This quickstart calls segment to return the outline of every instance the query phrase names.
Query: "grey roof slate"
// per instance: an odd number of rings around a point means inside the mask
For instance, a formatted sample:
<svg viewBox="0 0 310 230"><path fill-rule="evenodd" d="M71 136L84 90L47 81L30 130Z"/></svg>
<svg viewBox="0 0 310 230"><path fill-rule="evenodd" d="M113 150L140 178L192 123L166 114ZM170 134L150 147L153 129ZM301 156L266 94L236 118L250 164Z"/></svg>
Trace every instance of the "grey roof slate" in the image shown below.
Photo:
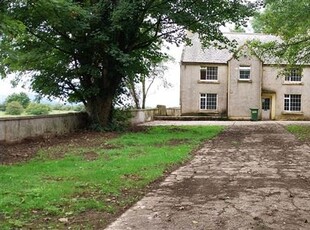
<svg viewBox="0 0 310 230"><path fill-rule="evenodd" d="M217 63L217 64L221 63L226 64L232 57L234 52L231 52L227 49L219 49L212 47L206 48L202 47L201 43L199 39L198 34L194 34L191 36L192 46L184 46L181 59L182 62L199 63ZM272 35L260 34L238 33L224 33L224 36L228 38L230 41L235 40L239 47L245 44L249 41L258 40L262 42L281 41L278 37ZM274 64L276 63L274 58L266 57L260 57L265 64Z"/></svg>

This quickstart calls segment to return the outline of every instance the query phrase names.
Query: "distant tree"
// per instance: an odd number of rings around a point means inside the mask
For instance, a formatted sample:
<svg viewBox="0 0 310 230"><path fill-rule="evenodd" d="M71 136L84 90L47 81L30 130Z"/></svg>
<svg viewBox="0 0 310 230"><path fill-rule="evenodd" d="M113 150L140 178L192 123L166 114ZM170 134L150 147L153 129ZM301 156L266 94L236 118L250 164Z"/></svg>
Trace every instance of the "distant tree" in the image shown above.
<svg viewBox="0 0 310 230"><path fill-rule="evenodd" d="M4 112L6 108L5 103L0 103L0 111L3 111Z"/></svg>
<svg viewBox="0 0 310 230"><path fill-rule="evenodd" d="M113 102L117 94L121 93L125 78L132 73L143 73L146 69L143 63L145 59L145 54L150 54L154 57L163 55L161 51L161 45L165 42L179 44L187 40L186 29L199 34L203 44L207 45L214 41L229 42L223 35L219 28L227 23L233 23L243 24L246 18L252 15L255 6L248 0L208 0L190 1L168 0L146 0L140 1L124 0L120 1L104 0L1 0L0 5L0 32L1 36L0 45L0 73L4 76L12 73L19 74L21 79L25 74L31 76L31 88L39 94L67 99L71 102L83 102L92 123L105 127L111 119Z"/></svg>
<svg viewBox="0 0 310 230"><path fill-rule="evenodd" d="M32 115L47 115L51 109L48 105L41 104L37 103L33 103L29 104L29 105L26 110L26 113Z"/></svg>
<svg viewBox="0 0 310 230"><path fill-rule="evenodd" d="M17 101L12 101L8 103L7 102L6 109L5 113L11 115L19 115L23 113L24 109L22 105Z"/></svg>
<svg viewBox="0 0 310 230"><path fill-rule="evenodd" d="M19 93L14 93L8 96L7 97L5 101L5 104L7 104L13 101L17 101L18 102L22 105L24 109L29 105L31 101L27 94L23 92Z"/></svg>
<svg viewBox="0 0 310 230"><path fill-rule="evenodd" d="M310 25L310 15L309 17L310 7L309 0L265 0L265 8L263 12L255 16L252 25L256 32L262 32L279 36L283 40L280 42L274 42L266 44L262 47L267 51L269 51L283 60L284 59L292 64L297 63L301 64L304 63L310 63L310 35L309 31Z"/></svg>
<svg viewBox="0 0 310 230"><path fill-rule="evenodd" d="M251 25L255 33L261 33L265 32L263 30L263 25L261 21L260 16L261 16L260 13L256 13L252 20L251 21Z"/></svg>

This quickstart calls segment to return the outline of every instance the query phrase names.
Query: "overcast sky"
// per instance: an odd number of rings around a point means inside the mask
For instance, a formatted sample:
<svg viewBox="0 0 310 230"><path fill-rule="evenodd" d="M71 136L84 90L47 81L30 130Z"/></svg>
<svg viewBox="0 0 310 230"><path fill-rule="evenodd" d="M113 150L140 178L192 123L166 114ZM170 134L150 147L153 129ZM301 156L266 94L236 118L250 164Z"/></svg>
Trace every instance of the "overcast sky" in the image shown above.
<svg viewBox="0 0 310 230"><path fill-rule="evenodd" d="M24 92L28 94L30 93L28 89L25 89L20 86L14 87L13 88L10 82L11 82L12 78L8 77L9 78L1 79L0 77L0 102L2 102L6 96L11 94L13 93L17 93Z"/></svg>

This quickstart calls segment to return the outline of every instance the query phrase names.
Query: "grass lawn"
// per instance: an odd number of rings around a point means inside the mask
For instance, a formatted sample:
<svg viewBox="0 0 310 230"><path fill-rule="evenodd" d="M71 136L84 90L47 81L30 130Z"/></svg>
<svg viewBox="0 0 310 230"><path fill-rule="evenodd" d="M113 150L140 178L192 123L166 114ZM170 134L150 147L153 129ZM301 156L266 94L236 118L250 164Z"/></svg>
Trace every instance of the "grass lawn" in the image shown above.
<svg viewBox="0 0 310 230"><path fill-rule="evenodd" d="M172 127L153 127L143 131L125 133L109 140L105 139L99 140L99 145L86 147L78 146L70 147L70 142L66 147L58 146L40 150L35 158L28 162L14 165L0 165L0 229L14 229L18 228L27 229L62 229L70 227L72 229L101 229L105 227L111 216L119 214L127 207L139 199L143 194L148 185L164 175L166 171L176 165L180 165L191 157L190 153L198 147L202 142L215 136L224 129L218 126L182 127ZM63 151L67 152L55 158L54 154L58 155Z"/></svg>
<svg viewBox="0 0 310 230"><path fill-rule="evenodd" d="M307 140L310 141L310 126L306 125L289 125L288 127L287 125L287 130L297 136L298 138L299 139L303 141Z"/></svg>

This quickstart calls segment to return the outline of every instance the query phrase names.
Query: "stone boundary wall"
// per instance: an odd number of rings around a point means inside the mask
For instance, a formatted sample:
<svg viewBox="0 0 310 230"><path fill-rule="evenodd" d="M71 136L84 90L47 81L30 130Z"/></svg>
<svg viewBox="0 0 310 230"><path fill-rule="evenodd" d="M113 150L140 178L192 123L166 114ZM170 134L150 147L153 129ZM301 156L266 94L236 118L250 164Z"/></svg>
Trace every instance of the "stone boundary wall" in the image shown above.
<svg viewBox="0 0 310 230"><path fill-rule="evenodd" d="M19 142L28 138L46 137L55 135L68 133L86 127L87 123L87 113L69 113L67 114L56 114L40 116L32 116L10 117L0 118L0 143L8 143Z"/></svg>
<svg viewBox="0 0 310 230"><path fill-rule="evenodd" d="M26 139L32 138L53 136L73 132L78 129L84 129L87 125L87 113L68 113L66 114L55 114L40 116L28 116L10 117L6 117L0 118L0 143L10 143L19 142ZM180 116L180 108L166 108L163 106L159 106L158 108L152 109L131 110L132 117L130 121L131 124L134 125L146 122L153 121L155 116Z"/></svg>
<svg viewBox="0 0 310 230"><path fill-rule="evenodd" d="M167 108L163 106L157 106L157 108L153 109L143 109L131 110L132 117L131 120L131 124L133 125L151 121L153 121L155 116L179 116L181 115L180 110L180 108Z"/></svg>

